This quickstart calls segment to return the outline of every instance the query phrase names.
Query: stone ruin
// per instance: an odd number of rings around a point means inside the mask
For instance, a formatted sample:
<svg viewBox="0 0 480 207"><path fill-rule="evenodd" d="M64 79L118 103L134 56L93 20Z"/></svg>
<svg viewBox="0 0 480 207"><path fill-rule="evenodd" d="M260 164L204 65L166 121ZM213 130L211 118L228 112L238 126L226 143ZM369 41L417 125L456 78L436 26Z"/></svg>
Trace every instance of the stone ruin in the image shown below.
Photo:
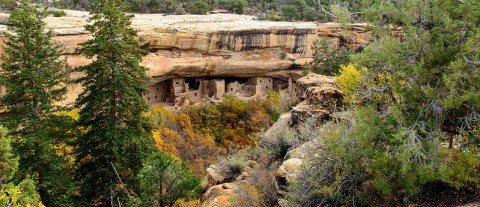
<svg viewBox="0 0 480 207"><path fill-rule="evenodd" d="M225 95L233 95L243 100L248 100L256 97L265 98L270 91L283 92L295 96L297 88L291 77L287 79L280 79L265 77L255 77L251 78L176 78L163 81L153 84L148 87L149 93L144 96L146 103L150 105L161 104L173 106L183 106L189 103L194 103L210 101L211 102L218 102L222 100Z"/></svg>

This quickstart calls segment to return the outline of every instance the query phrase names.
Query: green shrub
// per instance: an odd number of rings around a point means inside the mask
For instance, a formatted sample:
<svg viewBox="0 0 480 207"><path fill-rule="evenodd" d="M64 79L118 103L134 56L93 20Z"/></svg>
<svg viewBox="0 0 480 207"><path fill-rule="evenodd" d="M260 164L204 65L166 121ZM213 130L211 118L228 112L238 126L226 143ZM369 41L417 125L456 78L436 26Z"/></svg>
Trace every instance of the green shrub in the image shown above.
<svg viewBox="0 0 480 207"><path fill-rule="evenodd" d="M197 0L192 2L189 8L190 12L190 13L195 14L205 14L210 10L210 6L207 1L201 0Z"/></svg>
<svg viewBox="0 0 480 207"><path fill-rule="evenodd" d="M200 182L200 178L190 173L189 169L184 161L175 159L173 157L162 152L157 152L150 156L146 161L143 167L140 171L137 177L139 184L139 191L141 206L173 206L177 200L182 198L187 199L195 197L201 191Z"/></svg>
<svg viewBox="0 0 480 207"><path fill-rule="evenodd" d="M313 60L312 64L314 68L313 69L314 72L319 74L333 76L337 75L339 73L341 65L347 65L350 60L350 56L354 52L348 48L341 45L336 45L332 44L329 40L325 39L320 39L315 41L312 47L313 53Z"/></svg>
<svg viewBox="0 0 480 207"><path fill-rule="evenodd" d="M66 12L62 10L56 10L52 11L52 13L54 17L59 17L66 16Z"/></svg>
<svg viewBox="0 0 480 207"><path fill-rule="evenodd" d="M243 14L244 12L245 7L247 6L247 2L244 0L228 0L226 5L226 9L234 13L239 14Z"/></svg>
<svg viewBox="0 0 480 207"><path fill-rule="evenodd" d="M284 5L281 7L282 15L285 19L286 20L290 21L294 20L298 20L302 18L302 14L296 10L294 6L290 5Z"/></svg>
<svg viewBox="0 0 480 207"><path fill-rule="evenodd" d="M221 159L219 163L217 163L217 166L221 173L225 178L225 182L229 182L234 181L237 177L237 176L241 174L244 168L245 162L246 164L246 160L243 155L243 154L239 153L234 155L230 155L225 158Z"/></svg>
<svg viewBox="0 0 480 207"><path fill-rule="evenodd" d="M471 190L480 189L480 155L474 152L460 153L462 152L454 152L453 158L455 161L452 167L452 173L450 177L449 184L454 187L458 189L463 188L467 188Z"/></svg>
<svg viewBox="0 0 480 207"><path fill-rule="evenodd" d="M270 155L271 155L273 159L279 160L283 160L286 156L288 151L294 147L299 145L305 141L301 139L298 133L294 129L289 127L287 122L279 122L270 128L268 132L264 134L258 144L258 147L267 150Z"/></svg>
<svg viewBox="0 0 480 207"><path fill-rule="evenodd" d="M352 120L341 121L336 123L332 122L323 125L317 136L325 142L318 150L322 152L322 156L314 159L301 174L290 188L289 200L297 205L306 206L346 206L360 202L360 197L372 202L382 196L394 196L396 192L405 192L406 196L411 196L419 192L425 184L436 182L447 182L452 172L449 168L450 162L446 148L441 147L438 137L442 136L441 132L418 126L409 129L399 126L394 116L390 115L384 117L371 106L367 106L355 110ZM422 134L427 130L429 134Z"/></svg>
<svg viewBox="0 0 480 207"><path fill-rule="evenodd" d="M285 4L281 6L281 10L283 18L290 21L295 20L303 20L304 18L304 13L307 9L307 5L305 1L306 0L288 0Z"/></svg>

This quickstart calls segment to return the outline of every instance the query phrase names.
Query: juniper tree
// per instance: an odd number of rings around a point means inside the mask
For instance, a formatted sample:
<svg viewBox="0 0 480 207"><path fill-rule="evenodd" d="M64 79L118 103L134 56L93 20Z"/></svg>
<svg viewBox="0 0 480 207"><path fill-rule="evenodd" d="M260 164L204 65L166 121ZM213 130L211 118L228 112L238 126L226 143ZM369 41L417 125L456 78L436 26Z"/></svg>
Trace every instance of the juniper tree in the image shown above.
<svg viewBox="0 0 480 207"><path fill-rule="evenodd" d="M142 97L147 91L143 82L147 80L146 69L140 65L142 51L136 38L137 32L131 27L132 15L124 14L125 6L121 0L99 0L94 2L90 8L91 17L87 20L91 23L84 27L92 35L92 39L81 44L78 51L88 58L95 58L92 63L78 68L77 71L86 75L79 80L85 89L79 96L76 103L77 107L81 108L79 124L87 129L86 133L79 138L77 144L77 162L79 166L77 177L82 182L81 189L81 197L87 202L94 206L115 205L136 186L134 180L137 173L142 166L142 160L148 156L150 149L153 149L153 145L147 119L141 114L147 110L147 106Z"/></svg>
<svg viewBox="0 0 480 207"><path fill-rule="evenodd" d="M480 163L478 151L470 144L470 140L479 140L475 130L479 126L480 96L479 90L480 30L480 4L478 0L387 1L365 0L363 13L372 26L374 38L371 43L360 53L353 55L351 59L356 66L343 67L337 80L338 86L349 96L344 100L356 107L350 108L352 118L344 117L344 120L322 129L320 136L324 144L322 148L323 156L312 161L311 168L303 172L289 191L291 200L301 206L321 206L370 205L375 206L381 203L383 198L393 196L398 192L403 192L402 197L412 196L431 186L445 183L457 188L478 188ZM464 143L459 142L461 150L454 149L452 140L454 136L464 139ZM401 34L397 36L392 35L397 28L401 28Z"/></svg>
<svg viewBox="0 0 480 207"><path fill-rule="evenodd" d="M61 100L65 93L64 80L65 76L64 69L66 65L61 56L61 46L52 44L52 39L55 34L51 31L45 31L45 24L43 20L47 14L46 10L32 6L26 2L22 2L19 7L11 13L9 19L10 31L5 33L6 38L4 52L1 57L3 61L0 82L6 92L0 99L0 106L8 111L6 116L2 118L2 123L10 129L10 134L13 138L13 145L20 159L20 166L16 174L17 179L24 179L28 174L37 182L40 195L45 204L51 206L68 206L71 183L69 179L66 161L55 149L63 141L50 134L51 130L47 127L51 114L58 109L54 103Z"/></svg>

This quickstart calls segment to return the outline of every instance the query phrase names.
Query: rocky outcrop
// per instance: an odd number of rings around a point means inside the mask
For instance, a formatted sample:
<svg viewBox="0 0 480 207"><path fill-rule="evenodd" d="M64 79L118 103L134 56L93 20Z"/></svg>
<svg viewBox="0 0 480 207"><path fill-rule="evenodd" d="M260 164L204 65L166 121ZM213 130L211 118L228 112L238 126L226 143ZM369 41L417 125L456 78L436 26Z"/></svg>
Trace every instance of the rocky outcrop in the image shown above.
<svg viewBox="0 0 480 207"><path fill-rule="evenodd" d="M314 116L315 123L322 123L324 118L336 115L336 106L340 105L340 101L342 97L341 93L336 84L334 78L315 74L310 74L297 81L298 96L303 100L300 104L293 108L291 112L282 114L277 122L264 133L262 139L280 138L276 140L269 141L261 140L257 147L267 150L281 150L277 148L271 149L271 146L277 147L289 145L288 151L285 156L280 159L268 161L262 160L253 161L249 160L244 163L242 169L234 179L229 178L222 164L213 165L207 169L207 173L203 185L205 192L202 197L202 206L253 206L246 202L260 203L265 202L265 197L267 197L274 201L272 206L290 206L285 199L288 193L288 188L302 172L306 168L308 167L312 160L322 156L322 150L323 142L315 133L307 132L299 132L306 129L310 130L315 128L307 126L302 127L297 125ZM259 197L258 195L266 195L270 192L269 196ZM290 138L290 132L296 133ZM303 136L300 140L297 136Z"/></svg>
<svg viewBox="0 0 480 207"><path fill-rule="evenodd" d="M149 85L165 80L174 78L205 77L256 77L287 78L292 77L294 81L302 76L301 67L312 60L312 46L314 41L319 38L326 38L334 42L345 44L352 48L366 44L370 36L364 24L356 24L351 26L351 32L343 33L342 27L337 23L283 22L259 21L253 16L229 14L189 15L135 14L132 24L138 31L138 37L142 45L149 49L148 54L144 56L143 65L149 68L148 74L153 77ZM53 30L56 36L55 41L63 45L68 64L72 67L88 64L91 60L75 53L75 49L79 44L89 39L90 35L82 28L86 23L88 13L77 11L66 11L66 17L50 17L46 19L47 27ZM71 103L82 89L78 85L70 85L66 103ZM0 32L6 31L7 14L0 14ZM77 78L82 74L70 73L72 80Z"/></svg>
<svg viewBox="0 0 480 207"><path fill-rule="evenodd" d="M251 199L258 199L256 193L251 191L253 186L256 184L258 178L254 174L258 171L259 163L249 160L244 163L241 171L233 180L227 181L225 176L223 174L225 169L221 169L219 166L213 165L207 170L207 174L202 185L206 191L202 197L202 207L213 207L236 206L251 206L255 201Z"/></svg>
<svg viewBox="0 0 480 207"><path fill-rule="evenodd" d="M290 158L282 163L276 173L276 177L283 181L283 180L288 184L292 183L293 181L300 172L303 162L301 159L297 158Z"/></svg>
<svg viewBox="0 0 480 207"><path fill-rule="evenodd" d="M303 101L292 109L292 117L291 119L292 125L298 125L302 123L308 123L319 124L324 120L329 119L331 114L337 110L341 105L342 94L339 88L336 85L335 78L311 73L306 76L301 78L297 82L297 86L299 89L299 97Z"/></svg>

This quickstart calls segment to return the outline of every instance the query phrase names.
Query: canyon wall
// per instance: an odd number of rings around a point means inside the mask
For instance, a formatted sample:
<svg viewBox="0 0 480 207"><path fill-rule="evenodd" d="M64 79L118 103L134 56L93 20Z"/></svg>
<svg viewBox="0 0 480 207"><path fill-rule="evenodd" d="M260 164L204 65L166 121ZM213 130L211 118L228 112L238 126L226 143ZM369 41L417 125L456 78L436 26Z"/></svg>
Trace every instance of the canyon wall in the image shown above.
<svg viewBox="0 0 480 207"><path fill-rule="evenodd" d="M326 38L336 43L346 44L353 48L366 44L370 35L365 24L351 24L349 32L344 32L340 24L332 23L258 21L252 16L229 14L189 15L135 14L132 25L138 32L138 37L142 45L148 46L149 50L143 61L143 65L149 68L148 74L153 78L146 85L152 85L168 79L179 78L205 77L210 78L220 77L224 78L233 77L249 78L256 77L282 78L287 79L291 77L294 81L303 76L302 67L312 60L312 46L314 41L319 38ZM77 11L66 11L67 15L63 17L47 17L47 28L54 30L55 36L54 41L64 46L64 53L70 68L87 64L92 61L75 52L76 46L92 37L84 30L88 13ZM68 85L69 92L64 103L72 103L82 88L78 85ZM0 14L0 33L7 30L7 14ZM71 79L77 79L80 75L72 71L69 75Z"/></svg>

